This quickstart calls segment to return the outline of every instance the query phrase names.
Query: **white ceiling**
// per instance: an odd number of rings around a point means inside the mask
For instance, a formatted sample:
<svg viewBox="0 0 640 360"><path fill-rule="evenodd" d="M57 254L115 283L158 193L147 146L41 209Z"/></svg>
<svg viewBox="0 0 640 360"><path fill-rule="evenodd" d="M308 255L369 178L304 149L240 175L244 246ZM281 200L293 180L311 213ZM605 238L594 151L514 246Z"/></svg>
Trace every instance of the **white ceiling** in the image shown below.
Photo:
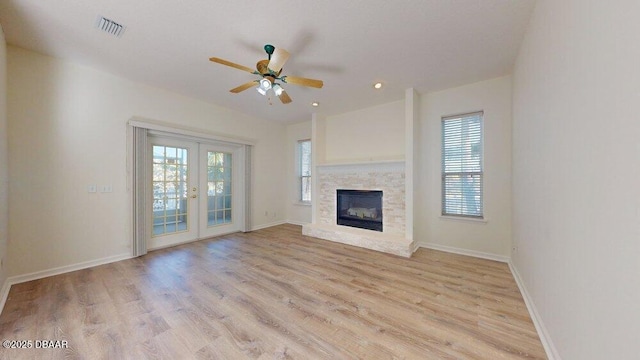
<svg viewBox="0 0 640 360"><path fill-rule="evenodd" d="M413 87L421 93L453 87L510 73L534 4L534 0L314 0L229 0L225 1L203 0L165 1L147 0L1 0L0 19L8 43L45 54L83 64L131 79L230 108L255 116L285 123L309 120L315 111L331 115L402 99L405 89ZM229 89L258 78L254 75L208 61L209 57L215 56L253 68L258 60L267 58L262 46L268 43L289 50L291 57L284 67L283 74L324 80L324 89L314 89L289 84L284 86L294 103L284 105L274 98L271 106L267 98L250 89L239 94L230 94ZM123 36L117 38L95 29L97 16L104 16L127 26ZM372 85L376 80L385 83L383 90L374 91ZM320 101L320 108L311 108L311 101Z"/></svg>

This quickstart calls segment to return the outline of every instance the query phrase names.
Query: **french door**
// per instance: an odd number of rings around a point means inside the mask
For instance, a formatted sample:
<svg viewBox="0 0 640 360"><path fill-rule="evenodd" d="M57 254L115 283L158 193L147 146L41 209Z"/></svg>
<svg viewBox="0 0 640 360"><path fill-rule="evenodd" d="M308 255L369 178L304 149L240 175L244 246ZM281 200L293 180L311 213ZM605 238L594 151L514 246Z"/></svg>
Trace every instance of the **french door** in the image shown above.
<svg viewBox="0 0 640 360"><path fill-rule="evenodd" d="M242 230L244 221L243 203L244 199L244 149L241 145L237 146L211 142L202 142L154 134L149 137L150 153L152 154L151 171L152 190L150 195L151 237L148 249L155 249Z"/></svg>
<svg viewBox="0 0 640 360"><path fill-rule="evenodd" d="M200 143L199 148L199 164L200 174L199 179L200 197L198 213L199 217L199 239L243 230L245 216L243 204L244 203L245 175L244 148L240 146L234 146L206 143Z"/></svg>

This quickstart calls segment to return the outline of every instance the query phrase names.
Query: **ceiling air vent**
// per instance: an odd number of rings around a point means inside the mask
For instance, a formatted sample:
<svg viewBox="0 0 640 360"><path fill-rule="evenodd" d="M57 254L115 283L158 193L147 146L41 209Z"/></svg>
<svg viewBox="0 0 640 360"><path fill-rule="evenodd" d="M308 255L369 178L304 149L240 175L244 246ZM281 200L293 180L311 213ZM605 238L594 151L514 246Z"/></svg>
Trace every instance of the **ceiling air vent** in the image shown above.
<svg viewBox="0 0 640 360"><path fill-rule="evenodd" d="M122 25L112 20L100 16L98 19L97 27L101 30L117 37L120 37L123 33L126 28Z"/></svg>

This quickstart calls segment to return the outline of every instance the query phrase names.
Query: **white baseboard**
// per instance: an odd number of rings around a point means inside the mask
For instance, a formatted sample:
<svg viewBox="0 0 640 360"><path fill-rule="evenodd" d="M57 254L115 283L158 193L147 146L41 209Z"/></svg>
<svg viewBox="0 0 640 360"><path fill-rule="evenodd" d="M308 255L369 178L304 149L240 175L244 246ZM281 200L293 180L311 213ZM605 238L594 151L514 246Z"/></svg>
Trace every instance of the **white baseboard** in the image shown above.
<svg viewBox="0 0 640 360"><path fill-rule="evenodd" d="M294 225L303 226L310 223L307 222L304 222L291 220L286 220L286 223Z"/></svg>
<svg viewBox="0 0 640 360"><path fill-rule="evenodd" d="M549 360L561 360L561 359L541 318L522 280L519 273L513 263L509 260L508 264L514 278L518 286L538 334Z"/></svg>
<svg viewBox="0 0 640 360"><path fill-rule="evenodd" d="M122 254L84 262L30 273L7 278L1 290L0 297L0 312L1 314L8 297L11 286L17 284L61 274L88 268L106 264L132 258L132 254L126 253L127 254Z"/></svg>
<svg viewBox="0 0 640 360"><path fill-rule="evenodd" d="M452 253L474 257L496 261L507 263L511 262L510 261L510 257L504 256L488 253L447 246L436 244L426 243L420 243L416 246L425 248Z"/></svg>
<svg viewBox="0 0 640 360"><path fill-rule="evenodd" d="M1 289L0 290L0 314L1 314L4 308L4 306L7 300L11 286L10 282L9 284L9 280L7 277L4 282Z"/></svg>
<svg viewBox="0 0 640 360"><path fill-rule="evenodd" d="M283 220L280 221L273 222L271 223L263 224L252 227L251 231L255 231L258 230L275 226L284 224L287 222Z"/></svg>
<svg viewBox="0 0 640 360"><path fill-rule="evenodd" d="M411 246L412 249L411 254L413 254L421 247L419 243L418 242L414 240L411 245Z"/></svg>

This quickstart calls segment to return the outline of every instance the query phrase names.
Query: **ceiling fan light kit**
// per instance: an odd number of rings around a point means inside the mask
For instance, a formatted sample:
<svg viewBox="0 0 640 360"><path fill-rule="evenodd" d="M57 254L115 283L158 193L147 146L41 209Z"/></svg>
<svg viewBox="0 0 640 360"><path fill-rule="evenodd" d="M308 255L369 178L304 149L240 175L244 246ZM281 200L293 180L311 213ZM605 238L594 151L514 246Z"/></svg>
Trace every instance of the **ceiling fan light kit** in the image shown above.
<svg viewBox="0 0 640 360"><path fill-rule="evenodd" d="M274 84L272 88L276 96L280 96L284 90L279 84Z"/></svg>
<svg viewBox="0 0 640 360"><path fill-rule="evenodd" d="M262 78L264 79L260 80L260 88L261 88L266 91L270 89L271 89L272 85L270 80L266 78Z"/></svg>
<svg viewBox="0 0 640 360"><path fill-rule="evenodd" d="M276 48L272 45L268 44L263 47L269 58L258 61L256 65L256 70L222 59L213 56L209 60L223 65L231 67L257 75L262 78L258 80L249 82L230 90L233 93L238 93L257 85L256 89L260 94L265 95L272 89L284 105L292 101L281 85L275 82L278 80L284 83L317 88L323 88L323 82L320 80L288 76L280 76L283 66L290 57L290 53L284 49Z"/></svg>

